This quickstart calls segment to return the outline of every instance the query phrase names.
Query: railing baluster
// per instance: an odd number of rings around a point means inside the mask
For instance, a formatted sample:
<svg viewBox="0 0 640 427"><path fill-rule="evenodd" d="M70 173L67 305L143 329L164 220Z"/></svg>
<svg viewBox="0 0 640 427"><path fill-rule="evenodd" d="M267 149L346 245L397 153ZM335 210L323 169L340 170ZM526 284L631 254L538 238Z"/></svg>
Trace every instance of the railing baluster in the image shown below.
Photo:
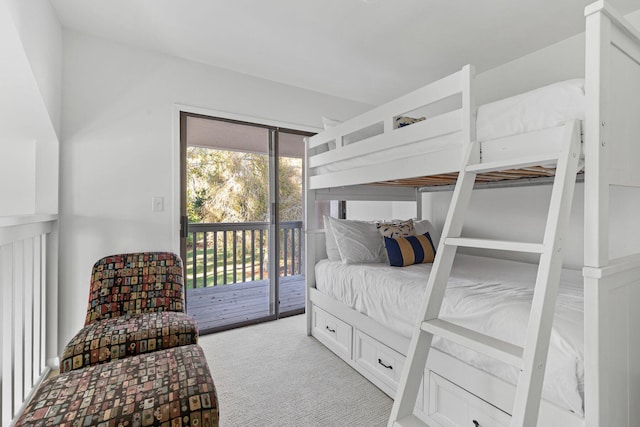
<svg viewBox="0 0 640 427"><path fill-rule="evenodd" d="M294 229L289 227L288 232L288 245L289 243L288 252L288 257L287 257L289 265L288 271L287 275L293 275L294 261L294 253L292 249L294 242Z"/></svg>
<svg viewBox="0 0 640 427"><path fill-rule="evenodd" d="M251 232L251 280L255 282L255 229L252 229Z"/></svg>
<svg viewBox="0 0 640 427"><path fill-rule="evenodd" d="M232 250L233 248L233 283L237 283L237 232L235 229L233 232Z"/></svg>
<svg viewBox="0 0 640 427"><path fill-rule="evenodd" d="M227 284L227 230L223 231L223 284Z"/></svg>
<svg viewBox="0 0 640 427"><path fill-rule="evenodd" d="M208 271L207 264L208 266L207 259L208 253L207 248L208 244L207 239L207 232L204 232L203 235L203 288L207 288L207 279Z"/></svg>
<svg viewBox="0 0 640 427"><path fill-rule="evenodd" d="M28 392L34 384L32 373L33 359L33 332L34 328L33 321L34 317L33 308L34 284L34 237L29 239L25 239L23 269L24 267L24 307L23 311L24 315L24 337L23 341L24 351L23 356L24 364L23 377L24 387L23 398L27 397Z"/></svg>
<svg viewBox="0 0 640 427"><path fill-rule="evenodd" d="M299 239L298 240L298 274L303 274L304 264L302 260L302 248L304 244L303 237L302 228L301 226L298 230Z"/></svg>
<svg viewBox="0 0 640 427"><path fill-rule="evenodd" d="M213 281L214 279L214 287L218 285L218 235L217 231L214 231L214 251L213 249L214 255L214 276Z"/></svg>
<svg viewBox="0 0 640 427"><path fill-rule="evenodd" d="M42 318L43 295L47 295L45 287L46 283L42 273L42 266L46 261L43 257L43 249L46 245L45 236L40 236L40 238L36 238L34 248L34 279L35 283L33 301L34 323L33 340L33 355L32 378L39 378L41 371L40 355L44 352L44 347L40 347L44 336L43 329L45 319Z"/></svg>
<svg viewBox="0 0 640 427"><path fill-rule="evenodd" d="M191 274L192 280L192 288L195 289L197 288L197 235L196 231L191 233L192 237L192 276Z"/></svg>
<svg viewBox="0 0 640 427"><path fill-rule="evenodd" d="M296 254L295 249L296 251L295 244L296 229L292 228L291 231L291 275L295 275L296 274L295 269L296 264L295 260Z"/></svg>
<svg viewBox="0 0 640 427"><path fill-rule="evenodd" d="M259 238L259 242L260 258L259 256L260 262L260 279L261 281L264 277L264 251L263 247L264 243L264 230L260 228Z"/></svg>
<svg viewBox="0 0 640 427"><path fill-rule="evenodd" d="M242 282L246 282L246 234L246 230L242 230Z"/></svg>
<svg viewBox="0 0 640 427"><path fill-rule="evenodd" d="M14 334L13 349L13 372L14 376L13 383L13 394L14 400L13 413L17 413L24 399L23 388L23 377L24 373L23 360L23 347L22 343L24 331L23 327L24 315L23 311L24 307L23 297L24 287L24 239L13 243L14 248L13 255L13 280L14 284L13 319Z"/></svg>
<svg viewBox="0 0 640 427"><path fill-rule="evenodd" d="M287 276L288 266L288 244L287 246L288 240L288 229L284 228L283 231L283 259L284 261L283 276Z"/></svg>

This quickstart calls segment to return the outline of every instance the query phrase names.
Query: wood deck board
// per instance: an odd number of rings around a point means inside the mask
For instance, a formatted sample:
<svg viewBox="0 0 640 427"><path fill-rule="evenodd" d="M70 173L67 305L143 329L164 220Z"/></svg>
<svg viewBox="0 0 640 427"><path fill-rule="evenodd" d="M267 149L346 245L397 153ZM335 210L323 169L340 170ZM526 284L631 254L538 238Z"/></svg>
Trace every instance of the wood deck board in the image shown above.
<svg viewBox="0 0 640 427"><path fill-rule="evenodd" d="M269 280L256 281L187 290L187 312L195 318L201 331L214 330L237 323L244 323L269 316ZM303 310L305 305L305 285L303 276L289 276L280 278L280 313Z"/></svg>

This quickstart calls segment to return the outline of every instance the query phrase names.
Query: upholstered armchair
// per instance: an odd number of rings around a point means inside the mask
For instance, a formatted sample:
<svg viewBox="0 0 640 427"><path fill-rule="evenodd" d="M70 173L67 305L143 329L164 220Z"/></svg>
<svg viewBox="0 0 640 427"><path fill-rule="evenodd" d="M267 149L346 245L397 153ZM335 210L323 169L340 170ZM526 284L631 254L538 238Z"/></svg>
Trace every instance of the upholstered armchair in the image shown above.
<svg viewBox="0 0 640 427"><path fill-rule="evenodd" d="M185 302L182 261L178 255L166 252L147 252L115 255L104 257L95 263L92 270L89 300L84 328L69 342L63 351L60 370L64 372L148 352L197 343L198 331L196 321L184 312Z"/></svg>

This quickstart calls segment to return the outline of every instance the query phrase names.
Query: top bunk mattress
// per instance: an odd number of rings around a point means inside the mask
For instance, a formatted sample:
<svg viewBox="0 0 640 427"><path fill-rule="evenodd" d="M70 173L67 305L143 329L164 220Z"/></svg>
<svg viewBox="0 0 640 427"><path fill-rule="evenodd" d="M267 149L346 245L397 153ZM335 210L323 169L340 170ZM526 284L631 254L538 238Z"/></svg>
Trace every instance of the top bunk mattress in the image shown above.
<svg viewBox="0 0 640 427"><path fill-rule="evenodd" d="M443 319L514 344L522 346L527 325L537 266L532 264L459 254L456 258L440 315ZM344 264L340 261L321 260L316 266L316 288L321 292L368 316L404 336L410 338L414 328L432 264L422 264L399 268L380 263L374 264ZM582 274L578 271L564 269L562 273L543 392L544 398L583 417L584 346ZM519 373L516 368L438 337L434 337L434 347L515 385Z"/></svg>
<svg viewBox="0 0 640 427"><path fill-rule="evenodd" d="M570 120L584 120L585 103L584 88L584 79L573 79L552 84L521 94L482 105L477 109L476 128L476 141L483 142L500 140L500 143L510 144L508 137L557 127ZM332 173L403 158L455 148L460 149L462 142L456 133L437 138L420 141L352 158L334 162L318 167L316 173L321 174ZM378 127L376 132L368 129L348 135L344 141L345 145L361 141L382 132L382 127Z"/></svg>

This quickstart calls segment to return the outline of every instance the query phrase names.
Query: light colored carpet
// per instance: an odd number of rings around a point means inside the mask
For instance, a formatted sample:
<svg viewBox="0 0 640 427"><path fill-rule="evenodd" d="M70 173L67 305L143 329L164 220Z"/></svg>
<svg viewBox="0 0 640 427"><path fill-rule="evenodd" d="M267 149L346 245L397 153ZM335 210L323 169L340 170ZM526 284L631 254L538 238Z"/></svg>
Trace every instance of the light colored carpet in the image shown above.
<svg viewBox="0 0 640 427"><path fill-rule="evenodd" d="M312 337L306 335L306 322L304 314L276 321L199 337L199 342L206 355L218 393L221 427L249 427L253 426L302 427L312 426L333 427L365 427L386 426L392 404L392 400Z"/></svg>

